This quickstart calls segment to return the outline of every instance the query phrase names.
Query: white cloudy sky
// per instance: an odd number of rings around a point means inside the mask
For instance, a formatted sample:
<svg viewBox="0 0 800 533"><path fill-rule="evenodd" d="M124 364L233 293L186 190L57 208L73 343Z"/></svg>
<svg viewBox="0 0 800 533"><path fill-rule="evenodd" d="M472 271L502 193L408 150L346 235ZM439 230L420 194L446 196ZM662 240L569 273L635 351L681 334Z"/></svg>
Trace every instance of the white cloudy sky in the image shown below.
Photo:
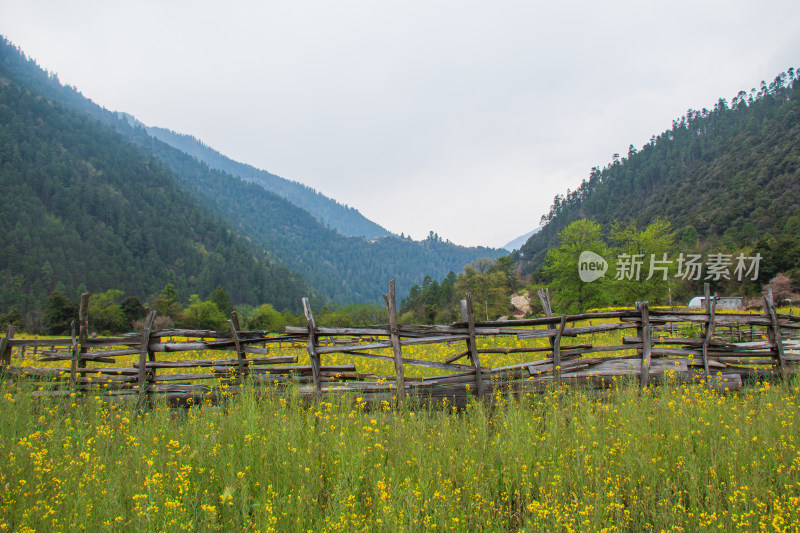
<svg viewBox="0 0 800 533"><path fill-rule="evenodd" d="M556 194L577 186L593 166L605 166L614 152L625 153L630 143L638 148L691 108L700 109L772 80L780 71L800 66L800 2L793 0L740 1L575 1L381 0L180 2L174 1L113 2L6 0L0 4L0 32L61 79L106 108L130 112L143 122L190 134L231 157L306 184L357 209L391 231L422 238L431 230L461 245L500 245L534 228Z"/></svg>

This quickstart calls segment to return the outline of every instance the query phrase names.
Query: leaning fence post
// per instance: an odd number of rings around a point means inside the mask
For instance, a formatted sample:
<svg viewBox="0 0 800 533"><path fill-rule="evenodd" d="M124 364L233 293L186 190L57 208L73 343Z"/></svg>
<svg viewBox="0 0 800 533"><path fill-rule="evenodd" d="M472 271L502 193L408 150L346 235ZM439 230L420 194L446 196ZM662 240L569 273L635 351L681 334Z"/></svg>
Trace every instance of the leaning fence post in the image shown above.
<svg viewBox="0 0 800 533"><path fill-rule="evenodd" d="M316 327L314 319L308 299L304 297L302 300L303 309L307 324L308 333L307 348L311 362L312 370L312 375L314 387L317 394L321 393L321 364L319 355L316 351Z"/></svg>
<svg viewBox="0 0 800 533"><path fill-rule="evenodd" d="M553 317L550 300L549 293L549 289L545 288L538 288L537 291L538 296L542 304L543 310L546 317ZM555 329L555 325L548 325L548 329Z"/></svg>
<svg viewBox="0 0 800 533"><path fill-rule="evenodd" d="M152 330L157 311L151 310L145 320L144 330L141 335L139 352L138 383L139 393L138 402L140 408L145 397L149 398L147 378L147 363L151 355L149 349Z"/></svg>
<svg viewBox="0 0 800 533"><path fill-rule="evenodd" d="M708 358L708 347L714 332L715 326L715 313L717 297L716 291L707 307L708 316L708 320L702 348L702 354L704 369L704 373L706 381L709 387L712 388L710 368ZM705 287L709 287L707 283Z"/></svg>
<svg viewBox="0 0 800 533"><path fill-rule="evenodd" d="M771 287L764 297L765 309L765 313L770 320L770 325L767 326L767 330L768 340L774 357L779 364L782 377L785 381L788 377L784 355L781 330L778 321L774 305L774 299Z"/></svg>
<svg viewBox="0 0 800 533"><path fill-rule="evenodd" d="M403 400L405 395L404 372L396 308L395 280L394 279L389 282L389 293L383 296L387 306L391 342L393 350L396 375L396 387L398 400Z"/></svg>
<svg viewBox="0 0 800 533"><path fill-rule="evenodd" d="M238 370L240 379L244 378L246 371L246 357L244 349L241 344L239 332L240 330L240 325L236 311L232 311L231 314L232 318L227 321L231 329L237 355Z"/></svg>
<svg viewBox="0 0 800 533"><path fill-rule="evenodd" d="M467 348L470 355L470 360L476 376L476 394L480 397L484 395L485 391L485 386L483 382L483 377L477 347L475 329L475 321L472 303L471 293L467 293L466 299L460 301L460 309L462 321L467 322L468 330Z"/></svg>
<svg viewBox="0 0 800 533"><path fill-rule="evenodd" d="M537 291L538 296L542 304L543 309L544 313L547 318L552 318L553 316L549 294L549 289L545 288L539 288ZM553 337L548 337L551 349L555 346L555 342ZM551 330L556 329L555 324L547 323L547 329Z"/></svg>

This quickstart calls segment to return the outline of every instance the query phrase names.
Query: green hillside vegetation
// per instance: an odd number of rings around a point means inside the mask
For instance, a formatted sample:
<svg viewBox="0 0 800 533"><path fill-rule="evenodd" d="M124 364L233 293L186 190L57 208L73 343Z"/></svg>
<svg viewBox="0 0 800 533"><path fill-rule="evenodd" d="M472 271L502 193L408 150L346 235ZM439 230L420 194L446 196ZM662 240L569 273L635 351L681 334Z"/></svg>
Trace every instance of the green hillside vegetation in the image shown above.
<svg viewBox="0 0 800 533"><path fill-rule="evenodd" d="M573 222L583 219L595 221L604 227L616 221L625 222L632 220L641 228L660 217L670 222L679 240L701 251L754 249L765 256L759 279L762 284L781 271L800 265L800 245L797 232L787 228L787 222L800 214L800 179L797 172L800 167L800 83L796 72L791 68L768 85L762 82L759 90L740 91L730 104L722 98L711 109L691 110L674 122L671 129L651 138L650 142L638 151L631 145L623 157L615 154L611 163L602 169L595 167L577 189L555 197L552 207L543 218L544 228L531 237L514 256L525 273L532 274L543 266L547 251L557 246L559 234Z"/></svg>
<svg viewBox="0 0 800 533"><path fill-rule="evenodd" d="M180 134L164 128L154 127L146 127L147 132L152 136L193 157L213 168L241 178L246 181L258 184L306 211L324 225L344 236L373 239L391 235L387 230L366 218L356 209L343 205L303 184L283 178L252 166L232 160L191 136Z"/></svg>
<svg viewBox="0 0 800 533"><path fill-rule="evenodd" d="M745 303L758 303L765 287L772 288L776 302L798 301L800 274L800 216L791 216L780 238L772 240L774 248L746 246L738 248L699 246L697 237L677 240L671 224L659 218L641 229L632 219L624 223L617 221L604 226L587 219L575 220L558 235L558 246L548 250L543 268L537 271L534 281L525 287L515 271L515 264L509 255L495 261L483 260L467 266L462 274L450 273L439 282L427 276L422 285L414 285L401 307L401 320L406 323L447 323L460 320L458 303L468 292L472 294L477 315L488 320L513 312L509 297L516 292L527 292L532 299L531 315L542 313L535 289L550 288L553 312L572 314L598 308L628 306L638 301L649 301L653 306L687 304L692 297L703 294L706 281L714 294L747 296ZM589 251L606 260L608 270L595 279L586 280L581 278L579 265L582 253ZM695 231L691 228L682 232L686 236ZM763 276L768 282L760 282Z"/></svg>
<svg viewBox="0 0 800 533"><path fill-rule="evenodd" d="M175 287L169 283L159 292L148 299L147 306L158 313L155 322L155 329L177 328L223 331L229 331L229 321L232 312L236 311L240 326L247 330L283 333L287 325L299 326L307 324L304 315L287 310L281 311L266 302L257 306L245 304L233 305L229 295L222 287L218 287L204 300L197 293L189 296L188 303L184 305ZM88 309L88 324L91 331L104 334L113 334L142 328L147 310L144 303L135 296L125 296L122 290L110 289L102 293L90 294ZM47 299L47 304L39 320L27 319L14 309L7 313L0 314L0 328L4 329L13 324L17 329L36 334L70 335L72 325L79 319L79 303L77 299L69 299L60 289L53 289ZM388 322L387 308L374 303L315 307L314 314L321 324L338 327L360 327Z"/></svg>
<svg viewBox="0 0 800 533"><path fill-rule="evenodd" d="M509 256L502 256L493 261L485 257L466 266L463 272L457 275L452 271L439 282L429 276L425 277L422 284L413 286L409 292L409 296L401 302L400 319L403 323L429 324L440 323L448 323L461 320L459 303L467 293L471 294L476 315L480 319L492 319L508 313L510 309L509 296L520 287L518 278L514 271L514 264Z"/></svg>
<svg viewBox="0 0 800 533"><path fill-rule="evenodd" d="M550 287L554 312L573 313L593 308L627 305L646 300L655 305L686 303L694 296L701 295L706 281L717 294L750 296L756 303L765 285L773 289L776 299L796 298L800 291L800 107L797 100L800 84L798 74L792 68L758 90L738 93L730 105L721 98L712 110L689 111L668 130L656 137L638 151L631 145L626 158L615 154L611 164L602 169L596 167L578 189L557 195L549 212L542 219L543 227L509 258L467 269L464 274L451 273L438 282L432 276L412 288L401 309L407 322L446 322L458 319L458 302L470 288L493 319L510 311L508 296L520 286L514 275L527 280L534 308L538 308L535 288ZM608 271L598 279L588 283L579 278L579 256L589 250L606 259ZM698 276L685 266L691 258L700 263ZM468 275L478 283L465 283ZM758 257L758 267L748 271Z"/></svg>
<svg viewBox="0 0 800 533"><path fill-rule="evenodd" d="M270 258L285 265L300 274L325 298L337 304L379 302L389 280L395 277L400 295L427 276L442 277L452 270L461 271L463 266L482 257L499 257L504 251L480 247L470 248L457 246L441 239L432 232L426 240L419 241L393 236L369 240L362 237L346 237L322 224L311 214L259 185L214 168L196 158L150 136L144 128L123 114L107 111L87 100L74 88L61 86L56 76L46 73L6 40L0 40L0 57L6 77L33 88L42 95L80 112L89 114L136 144L145 158L156 157L165 165L181 191L190 193L203 208L217 216L246 240L257 253L267 253ZM179 287L183 299L195 292ZM162 287L166 278L151 288Z"/></svg>
<svg viewBox="0 0 800 533"><path fill-rule="evenodd" d="M0 309L43 310L51 290L58 289L75 298L81 291L102 292L112 288L122 290L125 294L145 298L167 282L174 284L183 299L194 293L207 294L223 284L236 302L255 304L269 302L281 309L297 308L300 297L312 294L310 288L300 276L275 263L230 231L220 220L182 190L162 163L138 150L125 139L84 114L69 109L13 82L4 63L0 63L0 195L3 199L0 226L3 253L0 257Z"/></svg>
<svg viewBox="0 0 800 533"><path fill-rule="evenodd" d="M423 242L394 236L370 240L360 237L346 237L323 225L310 214L259 185L211 168L192 157L148 136L136 140L171 168L180 184L254 245L266 249L290 268L299 273L331 301L338 304L380 302L389 280L396 279L398 293L402 294L414 284L422 281L425 275L443 276L451 270L461 271L464 265L483 257L499 257L504 251L480 247L462 247L443 240L432 231Z"/></svg>

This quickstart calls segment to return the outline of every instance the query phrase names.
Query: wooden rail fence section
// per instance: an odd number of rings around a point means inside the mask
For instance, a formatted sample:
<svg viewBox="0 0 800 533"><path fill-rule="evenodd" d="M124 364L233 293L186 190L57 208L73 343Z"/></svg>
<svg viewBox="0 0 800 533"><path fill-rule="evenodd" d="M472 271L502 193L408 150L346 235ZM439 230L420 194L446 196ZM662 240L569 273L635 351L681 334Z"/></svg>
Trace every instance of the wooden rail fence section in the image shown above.
<svg viewBox="0 0 800 533"><path fill-rule="evenodd" d="M456 403L465 401L469 394L488 395L539 391L564 384L593 388L609 388L621 379L635 379L643 387L668 379L682 382L700 379L716 390L739 390L744 380L784 380L798 372L800 349L800 316L777 313L770 293L764 299L764 314L716 313L714 298L706 298L706 309L699 312L650 309L646 301L637 303L635 310L620 310L553 316L546 291L541 294L547 317L508 321L476 321L470 294L461 303L461 321L448 325L399 325L397 317L393 281L385 298L390 324L356 328L318 327L307 299L303 300L306 327L287 327L284 336L241 330L235 311L228 323L230 332L171 329L154 331L155 310L148 313L143 331L112 338L92 338L88 326L88 294L82 295L78 324L73 323L71 337L54 339L17 339L12 325L0 340L0 362L3 379L24 375L58 381L44 393L51 395L87 394L137 397L139 401L149 401L153 395L164 395L175 401L222 395L238 390L245 382L281 387L293 383L298 394L311 395L351 391L372 399L402 399L411 393L425 401L452 398ZM393 362L394 376L359 373L355 364L327 365L322 361L332 353ZM404 357L403 348L428 344L441 344L440 361ZM480 348L479 338L515 338L516 346L500 348ZM489 363L498 354L530 359L520 363L494 367ZM306 348L309 364L299 363L296 355L281 354L286 346ZM32 357L37 362L69 361L69 367L19 365ZM602 343L602 337L622 331L621 344ZM437 374L421 377L408 373L411 368L431 369ZM192 358L205 351L227 352L226 357ZM118 366L116 360L136 355L131 366ZM547 339L547 346L533 346L530 339ZM158 373L166 369L185 369L185 373Z"/></svg>

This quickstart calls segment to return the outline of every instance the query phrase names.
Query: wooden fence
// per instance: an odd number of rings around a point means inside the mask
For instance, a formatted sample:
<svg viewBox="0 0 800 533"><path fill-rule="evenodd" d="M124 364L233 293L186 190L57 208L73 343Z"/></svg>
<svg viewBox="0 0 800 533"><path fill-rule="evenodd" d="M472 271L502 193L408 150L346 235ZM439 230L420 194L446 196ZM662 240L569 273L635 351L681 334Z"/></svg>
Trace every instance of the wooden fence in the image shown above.
<svg viewBox="0 0 800 533"><path fill-rule="evenodd" d="M777 313L770 294L764 299L764 314L716 313L714 298L705 298L706 309L699 312L651 309L646 302L638 302L635 309L552 316L546 292L541 294L547 317L507 321L475 321L470 294L461 303L462 321L448 325L398 325L393 281L385 298L390 324L353 328L317 326L307 299L303 300L306 327L287 327L285 335L275 336L262 331L242 331L234 311L227 332L170 329L153 331L155 311L148 313L143 331L113 338L92 338L88 332L88 294L82 295L78 325L73 324L71 337L55 339L15 339L13 325L0 340L0 360L4 379L24 375L57 381L43 393L53 395L83 394L136 397L140 402L162 394L173 400L195 400L232 393L247 383L277 387L291 384L299 395L314 395L352 391L368 399L402 399L409 394L426 401L448 398L462 404L470 393L478 396L539 391L564 384L592 388L609 388L620 380L637 380L642 387L669 379L681 382L702 380L715 390L738 390L744 381L786 379L798 371L800 341L795 340L800 329L800 317ZM394 363L394 376L359 373L355 364L327 365L322 361L332 354L346 354L351 360L364 357ZM440 344L439 361L410 358L403 353L405 347ZM516 341L513 347L482 348L478 340L486 337ZM501 354L530 359L513 365L491 366L492 359ZM285 355L289 347L305 346L310 364L301 366L296 355ZM206 350L236 353L235 357L186 359ZM432 369L440 374L414 378L405 374L409 366ZM621 343L585 342L622 330ZM38 362L64 361L69 367L23 366L31 358ZM135 358L131 366L116 366L117 358ZM544 346L531 346L530 339L548 339ZM185 369L187 373L158 373L165 369Z"/></svg>

